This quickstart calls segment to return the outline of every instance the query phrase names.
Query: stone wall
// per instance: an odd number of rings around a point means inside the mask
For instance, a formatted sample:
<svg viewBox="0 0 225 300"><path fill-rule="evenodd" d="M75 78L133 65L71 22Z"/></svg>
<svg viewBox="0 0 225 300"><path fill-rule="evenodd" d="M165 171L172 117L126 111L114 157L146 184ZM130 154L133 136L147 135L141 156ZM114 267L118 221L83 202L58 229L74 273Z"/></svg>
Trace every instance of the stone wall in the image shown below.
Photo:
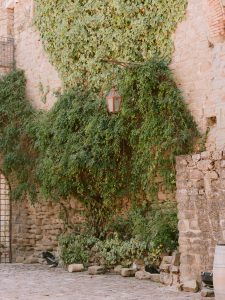
<svg viewBox="0 0 225 300"><path fill-rule="evenodd" d="M204 152L200 154L195 154L191 156L181 156L177 158L177 194L179 225L179 241L181 257L181 264L180 268L182 281L193 279L200 281L200 275L201 271L212 271L215 246L219 241L225 241L225 151L215 151L213 152Z"/></svg>
<svg viewBox="0 0 225 300"><path fill-rule="evenodd" d="M45 201L35 205L31 204L27 201L17 203L13 203L12 208L12 258L13 262L33 263L42 261L40 255L42 251L51 251L57 254L58 248L58 239L59 235L71 229L69 225L73 224L73 227L78 226L83 222L82 213L83 209L81 205L78 201L72 199L64 203L58 204Z"/></svg>
<svg viewBox="0 0 225 300"><path fill-rule="evenodd" d="M179 209L179 219L181 262L181 280L199 278L200 271L211 270L215 245L218 240L225 238L225 209L223 205L225 186L225 159L222 152L217 152L216 149L223 149L225 142L225 55L224 31L216 30L223 27L224 14L221 0L189 0L185 20L179 24L173 37L175 46L175 50L171 66L177 82L183 93L184 97L200 128L204 132L208 126L210 130L207 146L208 150L213 151L191 156L179 157L177 161L177 198ZM57 72L50 62L41 42L40 36L33 24L34 10L34 0L0 0L0 36L15 37L15 57L17 67L24 70L27 78L27 95L37 109L50 109L55 101L54 92L60 91L62 84ZM63 221L58 217L64 210L62 206L49 203L33 207L25 201L24 203L13 204L12 234L13 258L18 261L36 260L41 250L57 250L57 237L64 229ZM75 225L82 221L79 213L80 207L76 201L69 204L68 209ZM158 197L163 201L165 197L165 191L161 190ZM214 26L219 12L219 26Z"/></svg>

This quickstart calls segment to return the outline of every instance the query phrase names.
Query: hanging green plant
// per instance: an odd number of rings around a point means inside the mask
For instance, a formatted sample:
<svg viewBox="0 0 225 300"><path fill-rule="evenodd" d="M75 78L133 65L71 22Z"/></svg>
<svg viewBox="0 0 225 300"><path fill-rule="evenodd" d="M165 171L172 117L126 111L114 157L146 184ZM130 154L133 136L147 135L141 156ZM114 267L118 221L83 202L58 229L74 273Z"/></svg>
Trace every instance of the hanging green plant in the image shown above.
<svg viewBox="0 0 225 300"><path fill-rule="evenodd" d="M24 198L26 193L28 192L32 200L36 200L36 187L37 185L35 168L36 154L34 150L34 144L28 129L31 125L36 115L36 114L30 104L26 99L25 94L25 87L26 81L22 71L16 71L0 79L0 152L3 159L2 166L1 166L4 172L7 176L14 176L11 182L12 196L15 199Z"/></svg>
<svg viewBox="0 0 225 300"><path fill-rule="evenodd" d="M145 62L156 56L169 62L173 51L173 43L171 35L175 30L177 25L184 17L187 0L98 0L94 1L88 0L63 0L52 1L46 0L35 0L36 4L36 25L40 32L45 48L49 54L51 60L59 72L66 87L73 87L75 84L82 83L88 84L98 89L104 89L104 84L108 82L115 70L115 66L103 63L104 59L138 62Z"/></svg>
<svg viewBox="0 0 225 300"><path fill-rule="evenodd" d="M107 113L105 99L100 99L91 90L76 88L60 96L54 108L43 118L37 138L40 157L38 172L42 187L46 195L56 199L65 198L71 195L77 197L85 203L95 202L101 204L111 203L125 196L149 192L157 189L157 185L154 179L158 175L162 177L167 188L173 189L175 182L175 156L192 151L193 141L198 135L197 127L183 100L180 92L177 88L170 71L164 62L153 61L142 65L121 70L118 80L118 87L123 98L122 111L118 114L111 115Z"/></svg>
<svg viewBox="0 0 225 300"><path fill-rule="evenodd" d="M156 198L159 185L155 179L159 176L163 180L162 184L168 189L174 190L175 184L175 155L185 154L192 151L195 140L199 135L196 125L183 100L180 92L174 82L171 72L165 63L153 60L142 65L131 66L125 69L120 69L117 86L123 99L121 111L117 114L109 114L106 109L105 96L102 100L92 89L76 87L61 95L53 108L49 112L35 113L25 96L25 82L24 75L21 71L14 72L0 80L0 150L3 156L3 164L5 173L9 176L16 174L17 179L13 190L15 198L24 198L24 193L28 192L34 199L38 187L46 198L58 201L72 196L77 198L83 203L92 219L94 226L100 230L107 218L117 210L119 201L126 197L140 199Z"/></svg>

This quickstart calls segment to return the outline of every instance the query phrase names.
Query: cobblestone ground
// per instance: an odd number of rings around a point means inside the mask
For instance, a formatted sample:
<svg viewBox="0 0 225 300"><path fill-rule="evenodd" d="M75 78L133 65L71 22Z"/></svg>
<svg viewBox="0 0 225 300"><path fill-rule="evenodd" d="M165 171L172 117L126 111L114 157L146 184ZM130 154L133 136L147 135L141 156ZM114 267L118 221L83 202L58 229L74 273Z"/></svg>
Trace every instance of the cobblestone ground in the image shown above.
<svg viewBox="0 0 225 300"><path fill-rule="evenodd" d="M91 276L86 273L69 273L60 268L50 269L46 266L36 265L8 265L0 264L0 300L87 300L172 300L198 300L201 298L199 294L194 294L177 292L174 288L164 286L148 281L140 281L134 278L125 278L115 275L103 275Z"/></svg>

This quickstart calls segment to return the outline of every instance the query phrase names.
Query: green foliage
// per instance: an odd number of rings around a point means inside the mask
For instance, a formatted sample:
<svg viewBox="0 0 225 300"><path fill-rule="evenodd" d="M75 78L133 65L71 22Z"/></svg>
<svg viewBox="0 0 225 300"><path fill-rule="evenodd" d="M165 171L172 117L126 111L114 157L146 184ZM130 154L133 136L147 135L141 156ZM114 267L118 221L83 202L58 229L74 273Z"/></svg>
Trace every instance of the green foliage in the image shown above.
<svg viewBox="0 0 225 300"><path fill-rule="evenodd" d="M159 264L161 252L170 252L177 247L177 224L176 213L171 203L155 204L153 196L158 187L157 178L162 177L165 187L173 189L175 172L174 168L175 156L192 151L193 142L199 134L196 125L186 107L167 66L160 61L152 61L145 64L121 70L118 79L118 86L123 97L122 111L118 114L110 115L106 109L105 100L100 98L91 89L76 87L59 96L58 101L50 112L35 113L25 98L25 80L22 71L14 72L0 80L0 150L3 157L4 173L17 177L17 186L15 183L14 197L22 198L27 191L34 197L37 186L46 197L57 201L71 197L77 197L85 206L89 224L92 228L91 233L61 237L62 257L65 263L89 261L92 247L97 246L99 258L108 266L118 264L128 265L136 258L144 257L146 262ZM142 204L140 208L132 209L127 218L113 219L118 212L120 203L126 197L131 198Z"/></svg>
<svg viewBox="0 0 225 300"><path fill-rule="evenodd" d="M104 99L99 99L91 90L76 88L62 95L52 110L38 120L38 126L36 142L36 146L40 156L38 167L38 175L43 192L46 196L57 200L71 196L78 197L86 206L102 227L105 222L104 217L109 217L114 211L117 201L125 196L129 197L134 196L138 198L142 194L147 195L158 188L154 178L161 175L167 188L173 188L175 180L175 156L191 151L194 138L198 135L196 125L187 109L168 69L164 64L154 61L142 66L122 70L119 84L123 99L122 111L116 115L111 115L107 113Z"/></svg>
<svg viewBox="0 0 225 300"><path fill-rule="evenodd" d="M34 150L32 140L28 128L28 124L31 124L35 114L30 104L25 98L25 78L23 72L19 71L16 71L0 79L0 151L3 158L3 171L7 176L14 176L14 181L18 183L11 186L13 198L17 199L23 197L25 192L29 192L32 200L34 200L36 196L36 178L34 169L36 157L36 154Z"/></svg>
<svg viewBox="0 0 225 300"><path fill-rule="evenodd" d="M144 259L145 265L149 264L159 266L161 259L162 253L170 253L178 247L178 236L176 210L176 204L171 202L161 204L155 204L147 209L146 207L131 209L127 217L120 217L119 224L125 223L126 226L117 227L118 217L112 224L109 219L107 226L104 228L106 236L102 239L91 238L91 234L70 235L62 236L60 245L62 249L61 254L62 259L65 263L92 262L103 264L109 268L116 265L120 264L128 268L136 259ZM127 234L127 229L130 233L129 237Z"/></svg>
<svg viewBox="0 0 225 300"><path fill-rule="evenodd" d="M177 214L176 203L171 201L167 201L163 203L153 202L150 207L143 207L132 210L128 218L130 218L132 226L132 235L137 237L140 241L144 241L148 244L151 249L160 249L164 252L170 252L175 249L178 245L178 233L177 222L178 224Z"/></svg>
<svg viewBox="0 0 225 300"><path fill-rule="evenodd" d="M65 264L80 263L86 264L88 262L90 254L90 251L93 246L97 241L96 237L85 235L75 235L68 234L61 236L61 237L59 241L60 249L60 254L62 259Z"/></svg>
<svg viewBox="0 0 225 300"><path fill-rule="evenodd" d="M187 0L97 0L93 1L89 0L78 0L74 1L68 0L58 0L54 1L44 0L36 0L36 24L40 32L45 48L49 54L52 61L59 71L64 82L67 87L71 87L80 82L87 82L95 87L100 88L112 78L117 69L113 64L106 64L102 60L133 62L144 62L156 57L170 61L171 56L173 49L173 44L171 35L175 30L177 25L184 17Z"/></svg>
<svg viewBox="0 0 225 300"><path fill-rule="evenodd" d="M192 150L193 141L198 135L196 125L187 109L168 69L164 63L153 61L143 65L121 70L118 84L123 98L123 103L121 113L114 115L107 114L105 100L100 98L90 89L77 87L66 92L59 97L58 101L51 111L35 114L25 97L25 80L22 72L14 72L0 81L0 112L1 116L0 131L0 149L4 157L4 169L7 175L16 172L19 184L16 190L17 196L22 196L25 189L34 194L35 186L39 185L44 195L57 201L71 196L78 197L93 216L93 226L100 229L115 212L118 206L118 202L125 197L143 198L148 199L151 192L157 190L157 184L154 178L161 175L167 188L174 188L174 166L175 156L186 153Z"/></svg>
<svg viewBox="0 0 225 300"><path fill-rule="evenodd" d="M96 245L96 246L99 252L98 253L101 263L102 263L108 267L111 267L120 264L124 266L125 267L129 267L133 263L135 259L140 259L147 255L148 249L146 242L133 238L127 241L120 240L116 234L115 237L106 239L107 240L99 241Z"/></svg>

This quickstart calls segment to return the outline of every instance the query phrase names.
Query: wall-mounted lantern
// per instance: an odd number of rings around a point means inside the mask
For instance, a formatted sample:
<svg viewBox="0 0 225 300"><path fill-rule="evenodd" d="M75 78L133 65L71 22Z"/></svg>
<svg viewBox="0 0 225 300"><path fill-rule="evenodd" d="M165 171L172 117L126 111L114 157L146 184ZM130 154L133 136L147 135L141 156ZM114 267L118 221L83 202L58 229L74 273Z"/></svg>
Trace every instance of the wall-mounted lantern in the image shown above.
<svg viewBox="0 0 225 300"><path fill-rule="evenodd" d="M116 113L120 111L120 110L122 99L121 95L118 92L115 86L113 86L110 92L106 98L107 108L109 113Z"/></svg>

